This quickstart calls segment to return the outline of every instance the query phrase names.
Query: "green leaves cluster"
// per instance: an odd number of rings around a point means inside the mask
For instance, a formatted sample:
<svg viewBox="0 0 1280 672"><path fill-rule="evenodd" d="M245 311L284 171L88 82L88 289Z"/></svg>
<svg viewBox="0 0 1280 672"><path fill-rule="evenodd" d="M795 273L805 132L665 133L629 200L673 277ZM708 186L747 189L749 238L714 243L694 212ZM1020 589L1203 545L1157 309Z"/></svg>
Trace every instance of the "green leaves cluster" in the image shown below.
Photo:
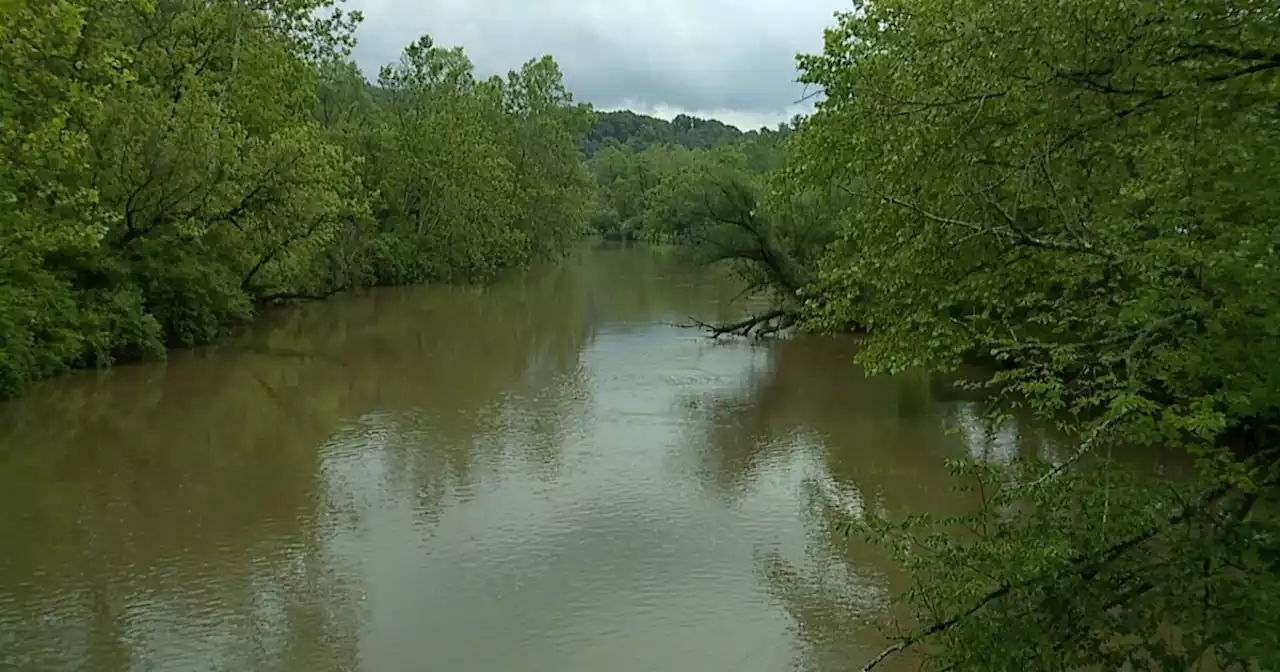
<svg viewBox="0 0 1280 672"><path fill-rule="evenodd" d="M597 233L615 237L659 239L670 224L655 210L663 189L689 172L727 164L732 165L740 155L729 146L711 150L688 149L677 145L658 144L646 147L638 152L624 146L610 145L596 152L588 162L595 181L597 201L591 224Z"/></svg>
<svg viewBox="0 0 1280 672"><path fill-rule="evenodd" d="M354 285L486 277L502 268L559 253L583 228L591 192L579 153L592 119L588 109L572 103L553 60L540 58L504 78L476 82L462 50L436 48L427 37L408 48L400 62L383 70L377 86L370 85L347 57L360 14L344 12L333 0L271 0L255 3L226 0L12 0L0 6L0 158L0 397L16 394L26 383L71 368L162 354L165 347L208 342L270 300L324 296Z"/></svg>
<svg viewBox="0 0 1280 672"><path fill-rule="evenodd" d="M1248 513L1257 502L1222 485L1203 492L1190 483L1146 487L1122 470L1099 468L1054 477L1050 465L1025 465L1013 472L987 464L956 462L953 472L982 497L983 506L973 514L950 516L923 515L896 524L874 519L863 527L874 540L890 542L899 561L917 580L904 597L923 626L900 641L926 649L931 667L957 669L1136 669L1193 670L1213 659L1223 669L1273 668L1277 662L1277 584L1271 564L1275 548L1274 525Z"/></svg>
<svg viewBox="0 0 1280 672"><path fill-rule="evenodd" d="M838 212L839 232L807 294L806 325L814 329L868 328L873 338L858 359L874 372L952 368L964 361L983 360L997 372L984 383L1005 406L1025 406L1082 438L1081 451L1042 480L1031 464L997 477L1033 483L963 523L977 532L975 543L925 535L929 551L910 556L920 587L911 597L925 618L925 628L904 642L939 641L938 669L1060 669L1076 665L1160 662L1180 670L1209 654L1221 660L1274 666L1276 621L1275 520L1275 433L1280 427L1280 323L1277 208L1269 197L1280 185L1280 14L1273 3L1208 0L1052 3L878 0L860 3L827 32L823 54L801 57L802 80L822 88L826 97L796 135L787 170L800 185L831 185L852 199ZM1185 447L1201 462L1198 494L1159 484L1121 483L1104 462L1084 468L1084 455L1118 443ZM962 470L964 478L998 478Z"/></svg>

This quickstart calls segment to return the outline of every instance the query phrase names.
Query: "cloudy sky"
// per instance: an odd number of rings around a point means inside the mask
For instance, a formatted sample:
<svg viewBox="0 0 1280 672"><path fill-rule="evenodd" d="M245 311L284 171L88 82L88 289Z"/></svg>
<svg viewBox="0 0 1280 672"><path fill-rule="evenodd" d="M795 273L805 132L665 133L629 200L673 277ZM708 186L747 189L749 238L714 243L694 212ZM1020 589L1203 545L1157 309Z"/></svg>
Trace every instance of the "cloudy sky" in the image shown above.
<svg viewBox="0 0 1280 672"><path fill-rule="evenodd" d="M575 98L605 110L624 108L668 118L679 112L717 118L747 129L776 123L809 106L796 104L805 91L796 81L795 54L820 51L823 28L833 23L833 13L850 7L850 0L348 0L345 6L365 12L355 56L366 73L374 77L380 64L396 61L402 48L423 34L429 34L439 46L463 46L482 77L520 67L524 61L547 53L555 57Z"/></svg>

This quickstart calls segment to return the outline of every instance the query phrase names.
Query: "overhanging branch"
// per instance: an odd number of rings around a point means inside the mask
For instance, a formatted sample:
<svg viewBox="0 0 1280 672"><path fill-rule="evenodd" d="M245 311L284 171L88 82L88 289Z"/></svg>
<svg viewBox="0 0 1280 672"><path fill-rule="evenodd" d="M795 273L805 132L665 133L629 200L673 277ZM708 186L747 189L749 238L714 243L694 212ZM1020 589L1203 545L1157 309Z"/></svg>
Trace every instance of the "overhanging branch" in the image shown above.
<svg viewBox="0 0 1280 672"><path fill-rule="evenodd" d="M869 672L891 656L936 635L946 632L976 614L989 605L1008 596L1015 589L1029 588L1037 584L1065 578L1062 573L1070 572L1086 581L1097 575L1102 568L1146 542L1159 536L1172 527L1203 513L1207 507L1220 500L1234 489L1224 483L1207 490L1193 503L1155 525L1095 552L1078 555L1060 569L1047 572L1017 584L1003 583L990 590L969 607L953 616L936 622L900 639L892 645L886 648L861 668L862 672Z"/></svg>

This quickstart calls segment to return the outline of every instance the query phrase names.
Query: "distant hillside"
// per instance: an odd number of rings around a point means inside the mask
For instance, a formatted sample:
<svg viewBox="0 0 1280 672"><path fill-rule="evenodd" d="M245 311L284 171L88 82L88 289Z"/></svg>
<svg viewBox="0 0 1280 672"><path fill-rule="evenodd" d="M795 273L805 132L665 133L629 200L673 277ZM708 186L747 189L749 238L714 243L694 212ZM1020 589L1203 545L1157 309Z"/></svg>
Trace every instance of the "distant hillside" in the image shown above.
<svg viewBox="0 0 1280 672"><path fill-rule="evenodd" d="M745 133L740 129L717 120L680 115L670 121L625 110L600 113L597 123L588 135L584 148L587 156L591 157L602 148L614 143L630 147L634 151L638 152L652 145L674 144L693 149L708 149L723 141L736 142L757 136L758 132L754 130Z"/></svg>

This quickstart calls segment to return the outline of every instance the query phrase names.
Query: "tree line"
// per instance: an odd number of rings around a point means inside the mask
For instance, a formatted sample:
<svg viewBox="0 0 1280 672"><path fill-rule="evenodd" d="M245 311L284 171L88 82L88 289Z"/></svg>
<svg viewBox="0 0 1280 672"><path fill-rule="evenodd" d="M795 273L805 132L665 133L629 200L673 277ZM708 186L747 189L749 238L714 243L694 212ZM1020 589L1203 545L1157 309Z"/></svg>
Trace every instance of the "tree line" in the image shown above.
<svg viewBox="0 0 1280 672"><path fill-rule="evenodd" d="M477 78L463 50L442 48L423 36L369 83L349 57L359 13L344 13L333 0L160 0L14 0L0 4L0 154L0 397L15 395L30 382L62 371L162 355L166 347L210 342L268 302L325 296L350 287L416 282L484 279L507 267L554 256L582 234L594 191L581 152L594 118L588 106L574 103L552 58L533 59L504 77Z"/></svg>
<svg viewBox="0 0 1280 672"><path fill-rule="evenodd" d="M710 149L722 145L748 141L762 135L786 131L787 126L781 123L778 128L752 129L745 131L715 119L706 119L685 114L677 114L670 121L626 110L599 113L597 120L587 137L584 147L586 156L590 158L603 148L612 146L629 148L632 152L640 152L654 145L676 145L689 149Z"/></svg>

